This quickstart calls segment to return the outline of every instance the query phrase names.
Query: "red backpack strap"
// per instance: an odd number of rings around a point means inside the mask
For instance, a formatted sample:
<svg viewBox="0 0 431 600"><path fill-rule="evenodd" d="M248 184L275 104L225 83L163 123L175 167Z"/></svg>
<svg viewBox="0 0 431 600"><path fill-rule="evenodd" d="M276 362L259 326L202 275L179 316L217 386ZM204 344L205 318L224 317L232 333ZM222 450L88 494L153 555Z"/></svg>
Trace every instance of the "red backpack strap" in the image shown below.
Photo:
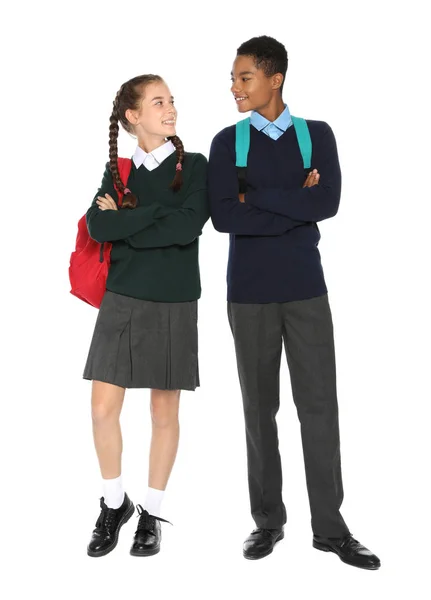
<svg viewBox="0 0 431 600"><path fill-rule="evenodd" d="M130 173L132 165L132 160L128 158L122 158L118 157L118 165L119 175L121 180L126 187ZM117 192L118 198L118 203L120 207L122 203L123 193L115 186Z"/></svg>

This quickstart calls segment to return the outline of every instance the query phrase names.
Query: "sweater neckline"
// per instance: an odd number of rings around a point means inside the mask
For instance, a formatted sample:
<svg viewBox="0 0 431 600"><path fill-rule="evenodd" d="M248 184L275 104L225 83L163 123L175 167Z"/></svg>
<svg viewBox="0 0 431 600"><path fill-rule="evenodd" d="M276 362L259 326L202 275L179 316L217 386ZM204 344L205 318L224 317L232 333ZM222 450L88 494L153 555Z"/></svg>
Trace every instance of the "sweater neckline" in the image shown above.
<svg viewBox="0 0 431 600"><path fill-rule="evenodd" d="M147 170L143 163L137 168L132 159L132 168L137 175L145 174L145 176L150 176L160 174L168 168L172 167L172 163L176 161L176 152L174 152L163 160L159 166L152 170ZM175 168L172 171L172 179L175 175Z"/></svg>
<svg viewBox="0 0 431 600"><path fill-rule="evenodd" d="M294 131L294 125L292 124L276 139L274 139L269 136L262 131L257 129L251 125L251 129L254 129L256 134L257 134L266 138L271 142L275 144L281 140L283 139L287 139L288 136L291 135L289 132L292 128Z"/></svg>

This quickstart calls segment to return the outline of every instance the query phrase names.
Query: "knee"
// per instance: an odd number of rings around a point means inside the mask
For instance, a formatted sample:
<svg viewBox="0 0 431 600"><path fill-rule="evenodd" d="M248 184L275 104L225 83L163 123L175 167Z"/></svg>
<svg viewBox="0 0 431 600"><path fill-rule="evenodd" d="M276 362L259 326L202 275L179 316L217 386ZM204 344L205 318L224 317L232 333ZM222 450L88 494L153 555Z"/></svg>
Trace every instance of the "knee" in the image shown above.
<svg viewBox="0 0 431 600"><path fill-rule="evenodd" d="M118 417L118 411L114 410L112 406L108 405L110 404L102 400L93 400L92 405L92 421L94 425L100 425L109 422Z"/></svg>

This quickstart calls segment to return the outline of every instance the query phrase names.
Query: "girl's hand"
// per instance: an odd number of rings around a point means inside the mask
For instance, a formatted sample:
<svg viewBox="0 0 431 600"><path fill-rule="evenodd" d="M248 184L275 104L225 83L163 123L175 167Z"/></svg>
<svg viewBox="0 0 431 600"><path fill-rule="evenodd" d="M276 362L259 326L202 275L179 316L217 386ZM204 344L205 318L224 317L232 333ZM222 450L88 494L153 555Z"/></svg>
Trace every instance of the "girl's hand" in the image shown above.
<svg viewBox="0 0 431 600"><path fill-rule="evenodd" d="M303 186L303 188L308 187L313 187L313 186L318 184L319 183L320 175L317 170L316 168L309 173L305 182Z"/></svg>
<svg viewBox="0 0 431 600"><path fill-rule="evenodd" d="M96 202L99 207L102 211L107 210L118 210L118 208L115 202L112 197L108 194L105 194L105 197L97 197L97 201Z"/></svg>

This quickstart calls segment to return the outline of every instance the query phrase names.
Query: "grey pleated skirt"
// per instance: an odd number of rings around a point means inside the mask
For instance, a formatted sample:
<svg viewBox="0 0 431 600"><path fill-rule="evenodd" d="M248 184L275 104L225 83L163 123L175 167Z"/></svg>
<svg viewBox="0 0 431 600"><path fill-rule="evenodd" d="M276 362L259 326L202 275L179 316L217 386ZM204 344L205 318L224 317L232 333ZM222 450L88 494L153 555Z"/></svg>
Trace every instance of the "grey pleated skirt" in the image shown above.
<svg viewBox="0 0 431 600"><path fill-rule="evenodd" d="M84 379L101 381L127 388L148 388L168 390L182 389L194 391L199 385L197 314L197 301L175 303L155 302L136 299L106 291L100 308L83 375Z"/></svg>

